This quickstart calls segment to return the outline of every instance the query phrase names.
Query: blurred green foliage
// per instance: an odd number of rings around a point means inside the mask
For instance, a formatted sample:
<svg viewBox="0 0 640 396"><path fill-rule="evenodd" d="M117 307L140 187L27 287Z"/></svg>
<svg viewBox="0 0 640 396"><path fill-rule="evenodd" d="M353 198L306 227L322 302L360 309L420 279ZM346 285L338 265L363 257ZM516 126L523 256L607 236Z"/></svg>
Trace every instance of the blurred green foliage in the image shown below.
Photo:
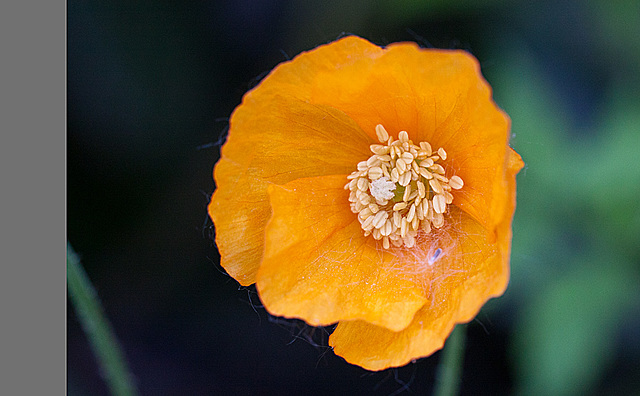
<svg viewBox="0 0 640 396"><path fill-rule="evenodd" d="M545 75L543 67L522 43L508 42L508 49L499 52L500 73L494 74L493 84L497 100L512 118L513 144L527 165L518 177L518 206L514 224L511 295L515 295L518 312L511 352L515 364L517 391L522 395L584 395L596 388L613 363L623 330L637 326L637 314L640 309L640 279L638 272L640 233L640 168L637 164L640 148L640 88L635 77L615 73L606 89L606 96L594 117L594 122L586 128L575 125L567 116L569 108L561 99L557 88ZM633 46L639 42L640 34L635 34ZM636 393L637 389L625 388L625 392ZM633 63L634 59L623 59L621 63Z"/></svg>

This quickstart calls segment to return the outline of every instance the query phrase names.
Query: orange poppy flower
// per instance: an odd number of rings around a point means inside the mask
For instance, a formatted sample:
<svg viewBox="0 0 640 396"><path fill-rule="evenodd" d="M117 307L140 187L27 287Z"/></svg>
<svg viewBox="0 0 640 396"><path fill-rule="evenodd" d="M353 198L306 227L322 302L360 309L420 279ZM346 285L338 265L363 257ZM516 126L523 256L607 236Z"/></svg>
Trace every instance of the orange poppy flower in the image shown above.
<svg viewBox="0 0 640 396"><path fill-rule="evenodd" d="M213 173L217 186L208 209L215 226L222 267L243 286L255 283L264 306L272 315L302 319L312 326L338 324L329 341L335 352L349 362L372 371L403 365L440 349L456 323L469 322L489 298L501 295L508 284L512 218L515 208L515 176L524 163L508 145L510 120L492 101L490 88L481 76L477 60L464 51L423 49L412 43L398 43L382 48L352 35L314 49L276 67L257 87L247 93L231 117L228 137Z"/></svg>

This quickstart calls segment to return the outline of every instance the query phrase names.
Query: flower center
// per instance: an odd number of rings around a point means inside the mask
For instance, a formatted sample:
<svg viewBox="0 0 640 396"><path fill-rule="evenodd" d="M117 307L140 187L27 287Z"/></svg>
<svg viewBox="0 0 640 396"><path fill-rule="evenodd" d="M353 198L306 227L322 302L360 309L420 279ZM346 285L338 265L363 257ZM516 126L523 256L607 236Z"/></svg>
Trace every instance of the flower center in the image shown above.
<svg viewBox="0 0 640 396"><path fill-rule="evenodd" d="M358 219L366 237L371 234L377 240L382 240L383 248L388 249L392 243L396 247L413 247L419 231L429 234L432 228L441 228L444 224L444 214L453 200L452 189L459 189L463 187L463 180L458 176L446 177L444 167L437 162L447 159L447 152L441 147L434 152L428 142L421 142L417 146L410 140L406 131L400 131L397 141L391 137L382 125L378 124L375 130L380 143L369 146L373 154L368 160L358 163L357 170L348 176L349 182L344 188L351 191L349 199L352 212L358 214Z"/></svg>

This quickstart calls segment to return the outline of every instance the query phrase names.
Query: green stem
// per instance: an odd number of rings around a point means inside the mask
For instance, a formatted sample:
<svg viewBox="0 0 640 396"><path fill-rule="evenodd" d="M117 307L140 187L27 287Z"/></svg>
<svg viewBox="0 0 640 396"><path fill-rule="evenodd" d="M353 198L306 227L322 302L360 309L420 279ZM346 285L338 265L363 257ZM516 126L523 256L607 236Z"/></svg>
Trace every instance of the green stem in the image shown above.
<svg viewBox="0 0 640 396"><path fill-rule="evenodd" d="M134 385L120 346L117 341L112 328L105 316L95 291L81 265L78 257L69 244L67 244L67 283L69 295L83 329L87 336L91 346L100 366L101 370L110 390L113 395L132 396L137 395L137 391Z"/></svg>
<svg viewBox="0 0 640 396"><path fill-rule="evenodd" d="M441 358L436 375L436 381L434 393L435 396L449 396L458 395L461 381L463 361L464 359L465 339L466 337L464 325L457 325L446 342Z"/></svg>

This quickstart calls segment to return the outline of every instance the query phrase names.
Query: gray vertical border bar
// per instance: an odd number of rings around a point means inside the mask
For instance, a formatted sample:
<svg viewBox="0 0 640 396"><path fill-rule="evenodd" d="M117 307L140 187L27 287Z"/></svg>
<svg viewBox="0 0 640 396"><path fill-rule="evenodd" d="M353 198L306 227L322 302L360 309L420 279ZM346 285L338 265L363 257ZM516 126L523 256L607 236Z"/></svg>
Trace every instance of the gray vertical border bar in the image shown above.
<svg viewBox="0 0 640 396"><path fill-rule="evenodd" d="M61 1L8 2L0 6L0 47L2 51L0 66L0 122L2 126L0 141L0 178L2 185L0 211L2 230L1 246L3 261L0 272L0 308L2 315L0 339L3 367L0 377L0 394L66 394L66 139L66 3Z"/></svg>

